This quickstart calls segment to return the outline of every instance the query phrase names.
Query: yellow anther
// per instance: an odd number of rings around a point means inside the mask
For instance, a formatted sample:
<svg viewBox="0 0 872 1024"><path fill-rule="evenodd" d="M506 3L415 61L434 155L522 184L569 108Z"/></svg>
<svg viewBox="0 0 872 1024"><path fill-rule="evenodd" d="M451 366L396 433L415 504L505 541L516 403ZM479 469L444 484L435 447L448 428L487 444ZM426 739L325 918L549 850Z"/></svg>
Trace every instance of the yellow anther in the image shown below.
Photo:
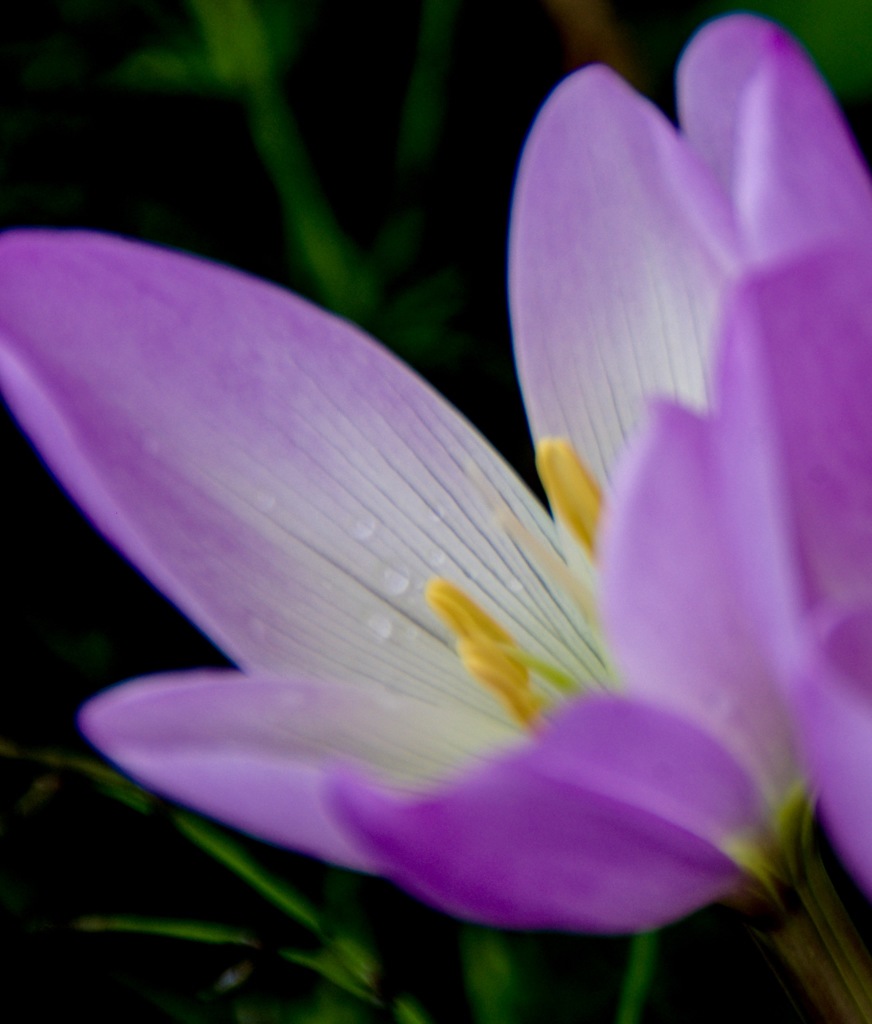
<svg viewBox="0 0 872 1024"><path fill-rule="evenodd" d="M459 587L442 578L434 578L426 585L425 596L427 603L441 620L457 637L457 649L464 666L473 678L499 699L510 715L524 727L532 726L547 701L533 691L528 668L514 639L485 612Z"/></svg>
<svg viewBox="0 0 872 1024"><path fill-rule="evenodd" d="M600 488L590 472L582 462L569 441L561 438L546 438L537 443L536 458L537 469L548 497L554 516L564 523L589 554L593 557L602 500Z"/></svg>
<svg viewBox="0 0 872 1024"><path fill-rule="evenodd" d="M461 589L443 578L432 578L425 589L425 598L429 606L439 617L457 636L459 640L474 639L483 639L500 644L515 646L514 639L489 616Z"/></svg>
<svg viewBox="0 0 872 1024"><path fill-rule="evenodd" d="M533 691L527 669L513 658L512 653L489 641L459 640L458 652L467 671L500 701L512 717L526 729L534 725L547 701Z"/></svg>

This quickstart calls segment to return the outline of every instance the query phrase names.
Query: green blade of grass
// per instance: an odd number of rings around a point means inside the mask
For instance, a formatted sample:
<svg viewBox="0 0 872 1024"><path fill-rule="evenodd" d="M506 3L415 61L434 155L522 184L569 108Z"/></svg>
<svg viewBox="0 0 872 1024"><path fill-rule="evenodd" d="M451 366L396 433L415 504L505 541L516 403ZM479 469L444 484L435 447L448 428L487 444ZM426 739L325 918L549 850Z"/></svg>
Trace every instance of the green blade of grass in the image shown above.
<svg viewBox="0 0 872 1024"><path fill-rule="evenodd" d="M318 936L324 938L324 929L317 911L308 900L286 881L266 870L248 851L244 846L218 827L188 812L175 809L170 812L171 820L184 836L243 880L253 889L293 920Z"/></svg>
<svg viewBox="0 0 872 1024"><path fill-rule="evenodd" d="M630 940L627 964L621 989L618 1007L613 1024L640 1024L656 968L659 933L654 932L636 934Z"/></svg>

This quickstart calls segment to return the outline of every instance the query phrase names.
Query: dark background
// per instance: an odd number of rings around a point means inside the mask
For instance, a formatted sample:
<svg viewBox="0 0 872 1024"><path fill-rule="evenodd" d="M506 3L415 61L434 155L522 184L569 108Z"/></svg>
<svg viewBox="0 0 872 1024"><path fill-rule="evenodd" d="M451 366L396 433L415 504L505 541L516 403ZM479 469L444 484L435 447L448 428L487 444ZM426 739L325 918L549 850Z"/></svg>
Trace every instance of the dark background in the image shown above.
<svg viewBox="0 0 872 1024"><path fill-rule="evenodd" d="M534 112L566 69L592 59L608 60L669 111L672 64L691 30L720 7L679 2L602 4L585 0L393 0L43 0L5 12L0 37L0 225L83 225L180 246L272 278L358 320L431 378L528 477L531 454L512 368L504 289L506 223L516 158ZM0 991L8 1006L23 997L28 1022L83 1013L89 1021L347 1022L424 1021L494 1024L790 1020L790 1010L748 938L726 914L712 909L661 933L650 963L644 1009L618 1011L630 946L625 939L516 935L459 925L416 904L383 882L359 878L235 837L263 869L289 880L323 912L327 934L313 935L183 834L168 808L138 799L98 770L72 724L82 699L117 680L147 672L222 662L221 655L89 529L5 416L1 426L4 449L5 678L0 749ZM869 145L872 80L872 6L865 1L772 3L765 10L791 21L837 88L863 145ZM298 204L319 210L342 255L334 264L313 265L300 257ZM183 938L177 920L207 922L200 941ZM107 916L126 915L127 931L108 930ZM288 949L313 957L308 967L280 955ZM146 917L165 935L144 934Z"/></svg>

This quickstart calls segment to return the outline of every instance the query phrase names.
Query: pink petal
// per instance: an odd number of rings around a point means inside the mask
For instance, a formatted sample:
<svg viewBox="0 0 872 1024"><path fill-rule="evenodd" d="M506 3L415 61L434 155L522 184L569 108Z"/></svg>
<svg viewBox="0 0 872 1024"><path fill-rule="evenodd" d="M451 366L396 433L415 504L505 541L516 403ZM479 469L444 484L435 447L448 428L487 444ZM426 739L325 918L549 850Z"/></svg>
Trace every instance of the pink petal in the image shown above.
<svg viewBox="0 0 872 1024"><path fill-rule="evenodd" d="M266 670L416 688L500 714L497 704L469 682L448 635L423 601L423 586L432 575L445 575L464 587L530 649L556 657L584 677L597 664L575 622L569 620L524 552L495 524L492 491L546 547L554 548L552 524L539 504L480 436L420 379L354 327L263 281L181 254L105 236L70 232L9 232L0 243L0 372L9 403L52 469L99 528L240 665Z"/></svg>
<svg viewBox="0 0 872 1024"><path fill-rule="evenodd" d="M522 156L512 209L509 267L511 312L519 371L534 435L568 436L600 475L604 474L642 413L645 397L659 394L676 395L697 405L705 398L706 364L723 289L736 264L736 244L727 200L710 171L677 134L663 115L605 68L587 68L562 82L537 118Z"/></svg>
<svg viewBox="0 0 872 1024"><path fill-rule="evenodd" d="M517 733L460 706L442 707L423 696L401 696L385 688L362 691L346 685L242 675L232 671L206 670L145 678L110 689L89 701L81 710L79 724L86 737L125 772L150 789L268 841L347 866L370 870L373 863L336 819L327 800L327 777L337 763L351 758L403 789L415 788L457 772L459 764L518 741Z"/></svg>
<svg viewBox="0 0 872 1024"><path fill-rule="evenodd" d="M746 766L777 805L795 778L791 725L737 578L728 522L724 520L727 504L719 492L716 425L679 408L662 405L618 469L601 544L602 610L607 636L622 680L629 692L685 715L713 734Z"/></svg>
<svg viewBox="0 0 872 1024"><path fill-rule="evenodd" d="M821 622L820 645L806 666L796 694L812 775L819 795L822 817L832 840L856 879L868 894L872 896L872 816L868 813L872 802L872 610L867 608L846 614L825 616Z"/></svg>
<svg viewBox="0 0 872 1024"><path fill-rule="evenodd" d="M572 704L529 745L471 771L455 783L419 797L403 797L348 775L336 789L337 807L379 869L420 898L454 914L500 926L616 932L651 928L727 895L740 881L739 869L721 849L733 837L755 838L761 818L760 796L738 763L706 733L684 719L648 705L612 697L593 697Z"/></svg>
<svg viewBox="0 0 872 1024"><path fill-rule="evenodd" d="M738 14L712 20L694 34L682 55L676 70L676 95L680 125L692 146L712 167L728 193L732 193L736 168L736 145L741 132L746 92L770 54L783 47L798 48L780 27L773 23L752 15Z"/></svg>
<svg viewBox="0 0 872 1024"><path fill-rule="evenodd" d="M755 624L758 645L766 652L776 677L783 682L793 673L798 631L806 604L802 562L797 556L797 541L776 423L759 335L760 327L746 292L738 288L728 316L716 374L715 419L711 429L712 450L717 464L718 503L723 544L730 548L736 586L736 598L746 609L749 620Z"/></svg>
<svg viewBox="0 0 872 1024"><path fill-rule="evenodd" d="M872 187L867 167L834 99L807 55L787 33L771 23L744 14L713 21L691 41L678 72L680 120L690 142L708 160L732 195L744 243L753 258L768 261L841 238L866 238L872 230Z"/></svg>
<svg viewBox="0 0 872 1024"><path fill-rule="evenodd" d="M723 421L756 425L755 449L743 449L742 459L724 443L723 462L733 467L733 485L727 493L761 510L773 509L772 515L753 515L753 507L733 517L735 525L745 527L745 544L758 560L757 575L780 580L780 604L792 607L794 621L807 606L822 602L853 606L868 603L872 597L872 403L868 394L872 373L872 257L865 251L822 252L747 282L739 292L725 335L719 402ZM761 477L753 486L744 476L746 466L763 468L768 463L768 484ZM771 589L765 600L771 604L778 596ZM766 486L776 493L766 498Z"/></svg>

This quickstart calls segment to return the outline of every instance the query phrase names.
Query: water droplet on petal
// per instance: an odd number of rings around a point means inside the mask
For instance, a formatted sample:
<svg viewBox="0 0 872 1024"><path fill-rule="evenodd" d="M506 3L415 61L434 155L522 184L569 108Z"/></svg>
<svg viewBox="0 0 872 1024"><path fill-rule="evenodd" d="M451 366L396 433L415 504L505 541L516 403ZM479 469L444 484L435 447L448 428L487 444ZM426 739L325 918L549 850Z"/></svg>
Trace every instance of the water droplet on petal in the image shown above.
<svg viewBox="0 0 872 1024"><path fill-rule="evenodd" d="M351 533L354 538L360 541L366 541L372 537L376 529L376 520L371 516L366 516L356 521L351 528Z"/></svg>
<svg viewBox="0 0 872 1024"><path fill-rule="evenodd" d="M428 554L427 558L428 564L434 569L438 569L446 563L447 559L446 553L440 549L434 549Z"/></svg>
<svg viewBox="0 0 872 1024"><path fill-rule="evenodd" d="M406 641L412 643L419 643L422 636L422 630L418 626L411 624L406 627L403 631L403 634Z"/></svg>
<svg viewBox="0 0 872 1024"><path fill-rule="evenodd" d="M508 589L513 593L519 593L523 591L524 587L520 580L514 577L513 577L508 580L507 585Z"/></svg>
<svg viewBox="0 0 872 1024"><path fill-rule="evenodd" d="M389 594L396 596L400 595L408 589L410 582L410 576L405 570L389 567L384 570L383 578L385 588Z"/></svg>
<svg viewBox="0 0 872 1024"><path fill-rule="evenodd" d="M367 621L367 625L380 641L389 639L393 631L393 625L391 621L386 615L374 614Z"/></svg>

